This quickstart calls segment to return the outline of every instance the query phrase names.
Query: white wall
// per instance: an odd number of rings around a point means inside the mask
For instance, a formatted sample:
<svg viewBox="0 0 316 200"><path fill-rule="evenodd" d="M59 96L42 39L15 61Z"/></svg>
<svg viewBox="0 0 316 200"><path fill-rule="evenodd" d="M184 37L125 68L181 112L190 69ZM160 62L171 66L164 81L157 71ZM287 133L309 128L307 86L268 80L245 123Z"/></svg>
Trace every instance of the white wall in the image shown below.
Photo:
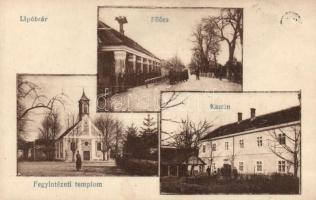
<svg viewBox="0 0 316 200"><path fill-rule="evenodd" d="M267 129L256 132L252 131L244 134L236 134L229 137L223 138L215 138L211 140L206 141L202 141L199 150L199 157L205 161L209 166L211 158L213 158L213 162L215 162L216 168L221 168L225 162L232 165L231 159L233 154L235 154L234 165L237 169L239 173L258 173L256 170L256 162L261 160L262 164L262 173L267 174L275 172L278 172L278 161L283 160L272 152L271 148L276 150L278 152L284 157L292 160L292 154L288 153L272 136L275 132L277 134L281 133L280 129L287 135L292 138L294 137L294 128L299 129L300 127L298 123L294 124L290 124L286 127L282 126L274 127L268 130ZM287 167L289 167L289 172L293 174L293 167L290 163L286 163L286 171L288 171ZM293 150L293 144L290 139L286 138L286 144ZM258 146L257 141L257 137L262 137L262 146ZM216 151L211 152L211 144L216 143ZM243 162L244 170L242 171L239 170L239 162ZM244 141L244 148L241 148L239 143L240 139ZM225 148L225 142L229 142L229 148L227 151ZM206 148L206 152L203 152L203 144Z"/></svg>

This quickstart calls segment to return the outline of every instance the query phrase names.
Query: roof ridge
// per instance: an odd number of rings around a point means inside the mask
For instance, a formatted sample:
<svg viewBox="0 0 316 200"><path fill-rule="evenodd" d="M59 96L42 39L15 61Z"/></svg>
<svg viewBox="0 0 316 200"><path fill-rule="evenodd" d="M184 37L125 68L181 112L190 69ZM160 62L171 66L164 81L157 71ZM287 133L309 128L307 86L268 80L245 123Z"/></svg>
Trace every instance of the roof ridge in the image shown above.
<svg viewBox="0 0 316 200"><path fill-rule="evenodd" d="M57 140L63 137L69 133L75 126L79 124L79 122L83 121L82 120L78 120L77 122L65 130L57 139Z"/></svg>
<svg viewBox="0 0 316 200"><path fill-rule="evenodd" d="M130 40L128 41L134 43L134 44L138 49L139 47L142 51L146 51L144 52L143 53L153 57L160 60L157 56L152 53L141 45L139 44L131 38L121 33L115 29L111 27L102 21L100 19L99 21L103 26L108 27L109 27L112 32L113 30L115 34L119 34L120 37L124 37L122 38L125 39ZM104 28L103 30L105 30ZM139 49L138 51L140 51Z"/></svg>
<svg viewBox="0 0 316 200"><path fill-rule="evenodd" d="M236 124L239 124L237 125L243 124L244 126L245 122L251 121L250 122L257 120L255 121L257 121L265 117L265 116L269 116L273 115L277 113L280 113L291 110L292 109L299 108L302 106L298 105L297 106L293 106L283 109L280 110L267 113L257 116L253 119L254 118L248 118L238 122L239 121L237 121L230 123L225 124L220 126L206 134L205 136L200 139L200 140L204 140L205 139L210 138L210 134L220 130L220 129L224 129L222 128L232 126ZM228 133L227 135L229 135Z"/></svg>

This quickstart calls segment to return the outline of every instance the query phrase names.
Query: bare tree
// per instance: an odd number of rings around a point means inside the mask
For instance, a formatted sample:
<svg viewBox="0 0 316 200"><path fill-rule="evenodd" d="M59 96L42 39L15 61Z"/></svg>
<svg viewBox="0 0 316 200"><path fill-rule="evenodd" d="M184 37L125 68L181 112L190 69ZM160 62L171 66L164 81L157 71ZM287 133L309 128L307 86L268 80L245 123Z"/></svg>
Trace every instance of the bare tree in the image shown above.
<svg viewBox="0 0 316 200"><path fill-rule="evenodd" d="M123 133L123 124L118 120L116 120L114 127L114 135L115 145L114 143L115 157L116 157L122 153L122 149L121 151L120 148L123 148L122 145L125 138L125 135Z"/></svg>
<svg viewBox="0 0 316 200"><path fill-rule="evenodd" d="M171 94L168 99L164 100L166 101L161 102L161 110L164 110L174 107L184 104L184 103L186 99L186 98L180 100L177 98L181 95L179 94L181 93L171 92L168 94L172 93ZM164 120L163 118L162 120Z"/></svg>
<svg viewBox="0 0 316 200"><path fill-rule="evenodd" d="M41 123L41 128L39 128L40 133L39 138L42 139L45 146L45 153L47 157L48 160L51 160L53 157L55 140L57 136L60 132L61 130L61 126L59 118L59 114L57 112L53 111L54 112L49 112L44 118Z"/></svg>
<svg viewBox="0 0 316 200"><path fill-rule="evenodd" d="M187 118L186 120L181 120L179 133L170 133L164 132L162 133L167 134L170 136L162 141L170 140L169 145L177 148L186 149L197 149L199 146L199 141L204 134L213 126L205 120L197 123L192 122L192 121Z"/></svg>
<svg viewBox="0 0 316 200"><path fill-rule="evenodd" d="M242 45L243 39L243 24L242 26L243 20L242 9L237 9L233 8L235 9L222 9L221 12L220 16L216 18L210 18L213 24L214 20L215 21L214 25L217 27L220 33L221 39L227 43L229 51L229 57L228 62L231 63L233 62L234 54L238 38L240 38L241 45Z"/></svg>
<svg viewBox="0 0 316 200"><path fill-rule="evenodd" d="M103 156L103 160L108 160L108 155L105 159L105 153L108 153L115 139L115 127L116 123L115 121L110 115L106 114L102 114L95 119L95 123L94 123L101 133L100 138L102 145L101 144L101 149Z"/></svg>
<svg viewBox="0 0 316 200"><path fill-rule="evenodd" d="M79 126L76 126L78 123L78 115L73 113L70 115L71 119L72 117L72 121L71 126L69 121L69 114L68 117L67 122L68 126L68 130L70 128L72 128L72 130L69 134L70 138L68 140L70 144L70 148L72 153L72 161L75 161L75 154L78 148L79 140L77 137L79 134ZM75 122L76 120L77 122Z"/></svg>
<svg viewBox="0 0 316 200"><path fill-rule="evenodd" d="M194 60L198 61L196 67L198 71L201 66L204 70L208 67L208 46L205 46L205 36L203 32L203 26L202 24L198 24L196 27L195 31L193 33L194 41L193 39L194 46L192 50L193 50L193 54Z"/></svg>
<svg viewBox="0 0 316 200"><path fill-rule="evenodd" d="M22 76L17 76L17 133L18 139L23 139L25 135L27 122L31 121L30 115L31 111L43 109L52 113L57 104L64 106L67 96L64 94L59 94L49 99L44 95L39 93L40 87L33 83L22 78Z"/></svg>
<svg viewBox="0 0 316 200"><path fill-rule="evenodd" d="M300 166L301 158L300 159L301 145L301 131L300 126L292 126L294 127L290 127L291 131L280 128L276 130L273 130L269 132L272 139L272 140L269 144L269 149L277 156L288 163L291 167L292 165L294 169L294 176L297 177L298 175L298 170ZM290 157L287 157L286 154L290 154Z"/></svg>

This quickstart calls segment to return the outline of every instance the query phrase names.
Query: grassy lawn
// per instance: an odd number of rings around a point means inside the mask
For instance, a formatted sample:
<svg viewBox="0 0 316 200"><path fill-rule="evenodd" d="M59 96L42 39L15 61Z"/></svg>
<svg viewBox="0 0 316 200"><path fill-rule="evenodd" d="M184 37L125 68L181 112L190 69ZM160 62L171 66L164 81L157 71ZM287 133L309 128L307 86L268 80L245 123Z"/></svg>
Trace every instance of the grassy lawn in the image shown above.
<svg viewBox="0 0 316 200"><path fill-rule="evenodd" d="M76 171L75 164L74 162L70 162L48 161L40 161L30 162L25 161L17 163L17 167L18 175L25 176L114 176L129 175L125 171L117 167L114 161L100 162L83 162L82 167L80 171Z"/></svg>
<svg viewBox="0 0 316 200"><path fill-rule="evenodd" d="M224 194L299 194L299 181L291 177L281 177L255 176L248 179L224 179L220 180L213 177L209 177L203 176L205 177L160 177L160 185L161 193L174 194L209 194L213 193Z"/></svg>

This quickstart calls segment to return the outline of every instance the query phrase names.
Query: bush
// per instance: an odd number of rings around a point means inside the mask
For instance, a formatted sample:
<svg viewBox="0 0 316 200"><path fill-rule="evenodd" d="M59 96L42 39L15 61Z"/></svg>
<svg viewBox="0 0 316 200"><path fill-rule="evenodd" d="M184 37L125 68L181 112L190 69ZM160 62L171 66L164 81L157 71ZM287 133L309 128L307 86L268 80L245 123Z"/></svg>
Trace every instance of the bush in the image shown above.
<svg viewBox="0 0 316 200"><path fill-rule="evenodd" d="M158 162L156 161L145 160L137 159L131 159L121 158L117 158L116 160L116 164L121 168L125 170L132 175L149 176L159 175L158 174Z"/></svg>
<svg viewBox="0 0 316 200"><path fill-rule="evenodd" d="M171 193L195 194L214 193L221 193L240 194L244 193L261 194L265 193L270 194L299 194L299 179L295 177L287 175L281 175L277 174L277 175L268 176L264 175L251 175L237 176L240 178L234 179L225 179L219 180L214 176L187 177L165 177L161 178L161 191Z"/></svg>

